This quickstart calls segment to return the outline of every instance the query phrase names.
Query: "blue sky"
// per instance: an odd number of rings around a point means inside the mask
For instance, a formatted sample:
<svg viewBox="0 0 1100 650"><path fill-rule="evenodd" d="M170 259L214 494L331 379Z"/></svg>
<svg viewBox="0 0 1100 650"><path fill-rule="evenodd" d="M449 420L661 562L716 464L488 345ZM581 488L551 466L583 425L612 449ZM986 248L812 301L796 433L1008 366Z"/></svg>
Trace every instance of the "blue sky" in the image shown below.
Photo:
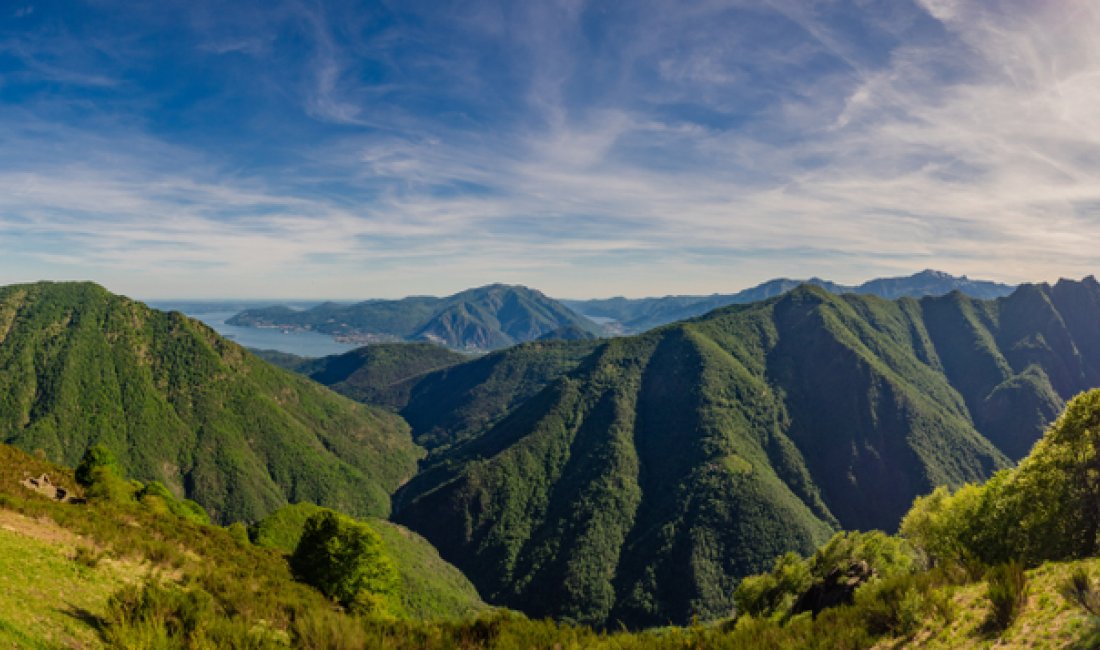
<svg viewBox="0 0 1100 650"><path fill-rule="evenodd" d="M772 277L816 275L847 282L932 268L1010 282L1090 275L1100 266L1100 10L1086 0L747 1L281 2L30 2L0 4L0 282L85 278L137 297L390 297L416 293L443 294L491 282L523 283L560 297L730 292Z"/></svg>

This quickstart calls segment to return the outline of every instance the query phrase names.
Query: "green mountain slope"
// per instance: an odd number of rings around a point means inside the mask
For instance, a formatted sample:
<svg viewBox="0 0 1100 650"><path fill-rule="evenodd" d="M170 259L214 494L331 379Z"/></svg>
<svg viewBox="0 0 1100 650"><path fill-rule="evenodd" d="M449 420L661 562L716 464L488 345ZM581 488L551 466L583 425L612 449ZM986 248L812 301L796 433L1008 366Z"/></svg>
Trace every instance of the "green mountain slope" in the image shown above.
<svg viewBox="0 0 1100 650"><path fill-rule="evenodd" d="M73 466L91 443L108 445L131 475L143 481L160 480L176 493L199 501L218 521L253 520L290 501L310 500L358 515L385 515L389 509L389 494L415 471L420 450L413 444L406 424L388 412L354 403L298 375L268 365L200 323L177 313L162 313L88 283L41 283L0 288L0 440L30 451L40 450L50 459Z"/></svg>
<svg viewBox="0 0 1100 650"><path fill-rule="evenodd" d="M360 341L399 340L431 342L462 350L491 350L538 339L558 331L573 338L599 335L603 331L600 327L556 301L525 287L496 284L465 291L444 298L412 297L399 300L374 300L347 306L327 303L309 310L299 311L284 307L247 310L227 321L231 325L302 328Z"/></svg>
<svg viewBox="0 0 1100 650"><path fill-rule="evenodd" d="M914 498L938 486L981 480L1023 455L1071 394L1100 382L1095 314L1100 313L1100 285L1089 277L1081 282L1025 286L1006 298L985 302L956 293L938 298L887 300L869 296L833 294L808 285L766 302L728 308L642 335L597 343L588 357L560 356L564 348L523 347L521 368L551 367L517 392L517 380L495 385L487 366L509 359L509 351L421 377L402 413L428 446L456 443L436 450L423 470L395 496L395 519L424 534L444 556L465 571L488 599L535 614L593 623L659 624L720 615L731 606L732 585L785 550L807 551L835 528L894 530ZM435 398L418 401L415 396L435 385ZM453 417L465 411L492 417Z"/></svg>
<svg viewBox="0 0 1100 650"><path fill-rule="evenodd" d="M406 401L393 404L411 426L414 439L425 448L432 449L477 436L498 422L516 407L574 368L598 346L594 341L542 341L519 345L457 365L408 380L398 387Z"/></svg>
<svg viewBox="0 0 1100 650"><path fill-rule="evenodd" d="M408 400L409 380L429 372L455 365L470 359L470 357L436 345L409 343L405 344L379 344L361 347L343 354L309 360L300 360L294 365L295 370L342 394L362 402L397 408Z"/></svg>

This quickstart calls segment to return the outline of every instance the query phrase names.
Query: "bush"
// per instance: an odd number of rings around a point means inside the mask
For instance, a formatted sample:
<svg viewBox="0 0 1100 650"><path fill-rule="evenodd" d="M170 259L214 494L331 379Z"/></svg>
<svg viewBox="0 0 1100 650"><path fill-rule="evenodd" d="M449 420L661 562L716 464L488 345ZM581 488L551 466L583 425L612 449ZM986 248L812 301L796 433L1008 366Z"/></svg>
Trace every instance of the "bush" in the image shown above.
<svg viewBox="0 0 1100 650"><path fill-rule="evenodd" d="M81 486L90 487L96 481L96 470L103 468L108 468L117 476L121 476L116 458L108 448L102 445L94 445L87 449L75 471L75 479Z"/></svg>
<svg viewBox="0 0 1100 650"><path fill-rule="evenodd" d="M770 573L745 578L735 590L734 599L737 614L780 620L795 610L803 608L816 613L821 609L852 602L853 592L863 588L857 583L850 587L839 588L838 580L847 580L854 568L865 573L864 579L881 579L910 575L917 567L915 550L904 540L878 531L865 532L842 532L835 535L810 558L803 560L793 553L778 557ZM823 604L807 606L801 598L811 589L834 594L846 593Z"/></svg>
<svg viewBox="0 0 1100 650"><path fill-rule="evenodd" d="M101 556L96 550L87 546L77 546L73 559L76 563L89 568L95 568L99 563Z"/></svg>
<svg viewBox="0 0 1100 650"><path fill-rule="evenodd" d="M1027 566L1035 566L1045 561L1090 557L1099 551L1100 523L1100 487L1095 470L1100 454L1100 390L1094 390L1072 399L1064 412L1016 468L998 472L981 486L965 486L953 495L941 488L928 497L919 498L902 522L901 532L928 555L932 562L953 561L972 570L982 563L992 565L1018 560Z"/></svg>
<svg viewBox="0 0 1100 650"><path fill-rule="evenodd" d="M866 630L875 635L887 634L906 637L916 632L928 619L937 618L948 624L953 620L954 613L953 604L947 594L937 590L938 584L933 574L925 572L911 575L897 575L887 579L873 582L857 591L855 597L855 606L862 616Z"/></svg>
<svg viewBox="0 0 1100 650"><path fill-rule="evenodd" d="M755 617L768 617L778 614L785 614L790 608L795 598L809 586L812 580L807 562L792 551L776 559L773 569L770 573L747 577L739 584L734 593L735 608L738 615L746 614Z"/></svg>
<svg viewBox="0 0 1100 650"><path fill-rule="evenodd" d="M1083 568L1077 568L1063 584L1060 589L1061 595L1068 601L1075 604L1093 616L1100 617L1100 591L1091 579L1087 571Z"/></svg>
<svg viewBox="0 0 1100 650"><path fill-rule="evenodd" d="M248 532L248 528L241 522L234 522L227 527L226 529L232 539L240 546L247 546L251 545L251 540Z"/></svg>
<svg viewBox="0 0 1100 650"><path fill-rule="evenodd" d="M987 577L988 586L987 595L991 603L991 608L988 626L994 631L1002 631L1008 628L1022 610L1026 602L1028 595L1027 577L1022 564L1016 561L996 566L991 569Z"/></svg>
<svg viewBox="0 0 1100 650"><path fill-rule="evenodd" d="M865 562L874 571L875 575L882 578L911 573L915 568L915 553L906 541L879 531L868 532L844 532L838 533L811 557L811 572L815 578L823 578L835 570L845 570L852 562Z"/></svg>
<svg viewBox="0 0 1100 650"><path fill-rule="evenodd" d="M116 468L108 466L102 466L91 469L88 474L85 494L88 499L115 502L132 502L134 495L134 490L132 485L117 474Z"/></svg>
<svg viewBox="0 0 1100 650"><path fill-rule="evenodd" d="M170 639L178 640L201 646L201 642L207 640L206 629L215 617L214 601L208 594L200 590L183 590L154 583L141 587L135 586L125 587L109 599L105 618L106 640L115 647L151 647L159 645Z"/></svg>
<svg viewBox="0 0 1100 650"><path fill-rule="evenodd" d="M326 596L335 600L345 607L363 613L384 615L396 613L399 608L397 601L400 579L392 562L385 552L380 536L368 526L326 509L307 519L301 539L290 560L291 568L300 580L317 588Z"/></svg>
<svg viewBox="0 0 1100 650"><path fill-rule="evenodd" d="M90 499L117 502L132 501L136 488L129 482L125 480L114 456L107 448L101 445L94 445L87 450L75 471L76 482L85 487L86 496Z"/></svg>

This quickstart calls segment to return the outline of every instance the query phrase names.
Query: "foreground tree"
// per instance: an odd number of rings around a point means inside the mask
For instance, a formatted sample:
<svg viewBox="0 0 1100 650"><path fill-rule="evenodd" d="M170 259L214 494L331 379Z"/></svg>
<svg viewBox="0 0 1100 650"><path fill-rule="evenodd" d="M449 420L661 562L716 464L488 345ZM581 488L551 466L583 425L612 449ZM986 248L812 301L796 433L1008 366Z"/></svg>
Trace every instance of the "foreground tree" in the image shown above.
<svg viewBox="0 0 1100 650"><path fill-rule="evenodd" d="M399 583L399 576L391 560L385 553L380 536L367 525L332 511L324 510L310 517L306 522L302 536L290 560L291 567L299 579L313 586L345 607L364 613L387 615L397 614L400 606L397 599Z"/></svg>

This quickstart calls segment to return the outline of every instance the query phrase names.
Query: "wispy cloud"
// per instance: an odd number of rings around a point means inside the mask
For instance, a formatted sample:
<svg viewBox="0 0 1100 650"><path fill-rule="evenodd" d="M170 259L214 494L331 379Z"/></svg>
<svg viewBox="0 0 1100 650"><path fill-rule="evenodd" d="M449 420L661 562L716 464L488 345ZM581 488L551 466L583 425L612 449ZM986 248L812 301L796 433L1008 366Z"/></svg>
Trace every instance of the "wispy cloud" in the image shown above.
<svg viewBox="0 0 1100 650"><path fill-rule="evenodd" d="M179 9L185 30L163 49L106 33L95 66L78 66L79 33L8 31L0 47L19 56L24 68L4 81L18 96L0 107L0 244L46 275L85 275L146 296L190 293L361 296L444 292L491 281L526 282L558 296L727 292L776 275L822 275L845 281L927 267L1012 281L1094 273L1100 260L1093 244L1100 236L1100 45L1100 11L1083 1L990 3L944 0L903 3L789 3L590 4L575 2L374 5L286 3L222 18L201 4ZM117 55L144 47L175 65L176 78L153 77L142 58ZM132 31L161 32L163 17L129 25Z"/></svg>

